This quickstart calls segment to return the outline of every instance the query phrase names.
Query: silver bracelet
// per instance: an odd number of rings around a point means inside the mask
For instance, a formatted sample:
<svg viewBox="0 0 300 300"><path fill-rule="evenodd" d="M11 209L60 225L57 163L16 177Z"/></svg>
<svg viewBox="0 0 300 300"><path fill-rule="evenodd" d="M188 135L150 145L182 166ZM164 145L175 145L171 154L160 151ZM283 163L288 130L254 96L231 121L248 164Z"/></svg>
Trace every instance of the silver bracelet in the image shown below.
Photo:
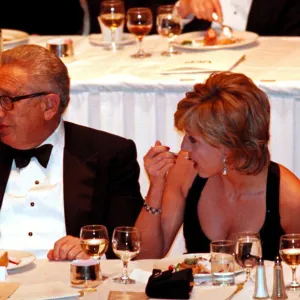
<svg viewBox="0 0 300 300"><path fill-rule="evenodd" d="M154 215L157 214L161 214L162 212L162 208L158 208L158 209L152 207L147 204L146 200L144 200L144 202L143 206L147 212L148 212Z"/></svg>

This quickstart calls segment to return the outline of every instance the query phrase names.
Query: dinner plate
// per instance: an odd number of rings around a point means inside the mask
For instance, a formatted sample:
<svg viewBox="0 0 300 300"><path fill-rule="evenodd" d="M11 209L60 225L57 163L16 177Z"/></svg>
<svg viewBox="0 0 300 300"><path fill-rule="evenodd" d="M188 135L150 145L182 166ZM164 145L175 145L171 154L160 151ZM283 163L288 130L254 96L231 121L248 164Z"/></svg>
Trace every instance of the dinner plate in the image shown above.
<svg viewBox="0 0 300 300"><path fill-rule="evenodd" d="M8 252L8 256L10 257L14 257L20 259L21 261L18 265L11 263L9 263L7 269L8 271L21 268L35 261L36 258L35 255L29 252L22 251L16 250L7 250Z"/></svg>
<svg viewBox="0 0 300 300"><path fill-rule="evenodd" d="M17 44L23 43L27 43L29 40L29 34L23 31L16 30L10 29L2 29L2 33L3 43L4 47L9 46L13 46Z"/></svg>
<svg viewBox="0 0 300 300"><path fill-rule="evenodd" d="M198 31L196 32L192 32L183 34L178 37L174 42L174 46L178 48L184 49L201 51L203 50L222 49L235 48L251 44L257 40L259 36L255 33L247 31L233 31L233 39L238 39L240 40L232 44L216 45L211 46L207 46L203 45L203 39L206 31ZM191 44L185 44L190 40Z"/></svg>
<svg viewBox="0 0 300 300"><path fill-rule="evenodd" d="M167 270L170 265L174 265L175 266L179 263L183 262L185 259L189 258L202 257L204 260L200 262L210 270L211 268L210 258L210 254L206 253L194 253L192 254L185 254L177 256L168 257L157 261L153 267L156 268L163 270ZM211 273L203 273L199 274L194 274L194 278L197 279L211 279ZM245 271L240 267L236 263L235 267L236 269L235 274L237 275Z"/></svg>
<svg viewBox="0 0 300 300"><path fill-rule="evenodd" d="M101 46L105 46L111 42L104 41L103 39L103 35L101 34L92 34L88 36L89 42L94 45ZM131 34L127 33L123 33L122 36L122 40L116 42L116 45L124 45L133 43L136 41L134 36Z"/></svg>

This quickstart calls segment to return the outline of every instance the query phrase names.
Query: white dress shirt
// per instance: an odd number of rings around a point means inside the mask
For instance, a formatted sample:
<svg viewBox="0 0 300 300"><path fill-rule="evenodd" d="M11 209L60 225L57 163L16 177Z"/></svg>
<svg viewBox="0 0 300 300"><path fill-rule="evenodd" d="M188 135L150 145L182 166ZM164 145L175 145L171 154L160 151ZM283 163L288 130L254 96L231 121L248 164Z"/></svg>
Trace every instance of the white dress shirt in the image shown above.
<svg viewBox="0 0 300 300"><path fill-rule="evenodd" d="M252 3L252 0L219 0L222 9L223 17L223 24L230 26L235 30L240 31L245 31L246 29L249 14ZM184 19L182 21L183 26L190 22L194 19L194 15L190 14ZM212 28L220 28L219 24L215 22L212 22ZM177 8L179 5L179 0L176 4Z"/></svg>
<svg viewBox="0 0 300 300"><path fill-rule="evenodd" d="M219 0L222 8L223 18L223 23L226 25L230 26L235 30L242 31L246 30L247 23L250 10L252 2L252 0ZM213 21L212 26L213 28L219 26L214 22Z"/></svg>
<svg viewBox="0 0 300 300"><path fill-rule="evenodd" d="M55 242L66 234L64 210L63 183L63 157L65 140L64 124L62 120L54 133L46 140L41 144L52 144L53 147L49 161L46 169L39 164L38 160L34 157L26 167L21 169L17 168L14 160L6 188L0 213L0 227L1 233L0 244L0 248L29 251L33 253L39 258L45 258L49 250L52 249Z"/></svg>

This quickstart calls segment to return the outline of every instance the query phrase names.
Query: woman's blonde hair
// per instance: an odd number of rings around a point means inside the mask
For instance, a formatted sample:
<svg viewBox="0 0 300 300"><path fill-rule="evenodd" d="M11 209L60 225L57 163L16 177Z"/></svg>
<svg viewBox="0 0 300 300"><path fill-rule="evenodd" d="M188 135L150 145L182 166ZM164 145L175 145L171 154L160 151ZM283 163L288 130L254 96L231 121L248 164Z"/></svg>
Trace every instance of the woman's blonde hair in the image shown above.
<svg viewBox="0 0 300 300"><path fill-rule="evenodd" d="M243 74L227 72L216 72L211 74L204 84L195 84L194 91L186 93L186 97L179 102L174 116L176 128L181 131L187 130L198 133L211 145L215 147L222 145L229 150L229 154L227 158L227 163L236 170L248 174L257 174L261 171L269 164L270 156L268 148L270 116L270 106L268 98L266 94L254 84L252 80Z"/></svg>

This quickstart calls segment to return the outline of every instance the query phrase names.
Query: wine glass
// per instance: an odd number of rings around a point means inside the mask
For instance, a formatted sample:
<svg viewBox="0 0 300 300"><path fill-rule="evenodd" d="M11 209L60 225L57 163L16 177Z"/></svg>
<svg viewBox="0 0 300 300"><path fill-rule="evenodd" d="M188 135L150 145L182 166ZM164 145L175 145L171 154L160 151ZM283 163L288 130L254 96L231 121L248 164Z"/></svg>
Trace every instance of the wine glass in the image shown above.
<svg viewBox="0 0 300 300"><path fill-rule="evenodd" d="M291 267L292 271L292 281L287 287L287 289L292 290L298 290L300 286L299 282L297 281L296 274L296 270L298 266L300 263L300 234L285 234L280 237L280 244L279 251L281 259L288 265Z"/></svg>
<svg viewBox="0 0 300 300"><path fill-rule="evenodd" d="M181 33L182 29L182 25L180 16L178 15L174 5L162 5L158 7L156 23L157 27L158 34L164 37L167 37L168 41L168 50L161 53L161 55L166 56L170 56L174 54L180 54L180 52L176 50L174 50L173 46L173 42L180 33Z"/></svg>
<svg viewBox="0 0 300 300"><path fill-rule="evenodd" d="M139 47L137 52L136 53L131 55L131 57L136 58L141 58L150 57L151 55L150 53L146 53L143 49L142 47L142 43L144 36L148 34L151 31L152 27L153 20L152 19L152 13L150 9L148 8L142 7L140 8L132 8L128 10L127 15L127 27L129 31L137 37L138 47Z"/></svg>
<svg viewBox="0 0 300 300"><path fill-rule="evenodd" d="M86 225L88 226L83 226L80 231L80 240L81 246L84 252L92 258L99 260L106 252L108 248L109 243L109 239L107 229L104 225ZM100 273L100 280L102 280L106 279Z"/></svg>
<svg viewBox="0 0 300 300"><path fill-rule="evenodd" d="M246 274L246 281L249 281L252 268L256 266L258 260L262 255L262 250L260 238L258 233L244 232L242 232L237 235L235 251L236 259L237 263L245 270Z"/></svg>
<svg viewBox="0 0 300 300"><path fill-rule="evenodd" d="M104 49L111 50L114 52L122 48L121 46L116 44L115 39L115 33L118 27L123 25L125 17L125 12L124 5L123 1L119 0L106 0L101 2L100 19L104 26L109 27L111 32L111 44L110 44Z"/></svg>
<svg viewBox="0 0 300 300"><path fill-rule="evenodd" d="M135 280L129 278L128 273L128 262L133 258L139 254L140 248L140 235L138 229L134 227L121 226L114 229L112 240L112 244L113 250L117 257L121 259L123 263L123 271L121 276L113 279L114 282L118 283L127 284L131 284L135 283Z"/></svg>

